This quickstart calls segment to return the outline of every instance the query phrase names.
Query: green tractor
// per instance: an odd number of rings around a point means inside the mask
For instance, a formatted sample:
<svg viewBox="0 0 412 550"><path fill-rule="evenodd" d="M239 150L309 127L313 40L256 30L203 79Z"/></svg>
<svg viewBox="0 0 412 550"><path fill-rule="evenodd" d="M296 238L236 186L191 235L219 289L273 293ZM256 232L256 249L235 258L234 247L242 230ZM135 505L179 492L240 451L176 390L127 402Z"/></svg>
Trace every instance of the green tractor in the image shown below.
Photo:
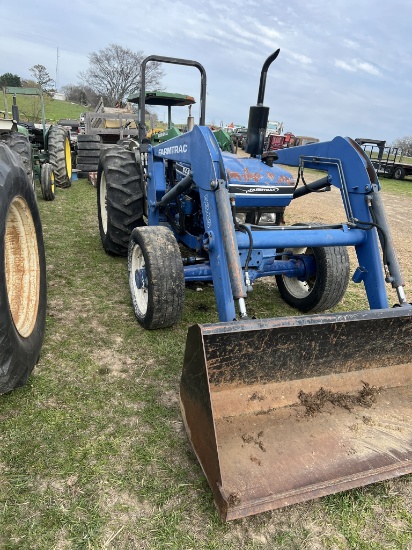
<svg viewBox="0 0 412 550"><path fill-rule="evenodd" d="M189 106L189 112L188 125L190 125L190 120L193 120L190 113L191 107L195 102L194 98L190 96L182 94L159 91L148 91L145 95L146 97L145 104L153 106L167 106L168 110L167 123L167 129L157 132L149 132L147 135L153 145L161 143L166 141L181 134L181 130L173 124L171 111L172 107L181 106ZM128 102L139 105L140 99L140 93L129 95Z"/></svg>
<svg viewBox="0 0 412 550"><path fill-rule="evenodd" d="M173 124L171 112L172 107L181 106L188 106L189 110L186 129L187 132L192 129L195 121L191 115L191 106L195 103L195 99L191 96L182 94L159 91L147 91L145 95L145 105L162 106L167 106L168 110L167 123L167 129L156 132L148 131L147 136L153 146L178 136L181 134L181 130ZM234 145L229 133L221 128L213 131L221 150L234 153ZM139 105L140 97L140 93L129 95L128 102Z"/></svg>
<svg viewBox="0 0 412 550"><path fill-rule="evenodd" d="M61 126L55 125L46 128L45 118L44 101L41 89L37 88L3 87L3 92L5 109L4 118L0 120L0 140L6 142L10 149L17 153L24 166L30 182L35 190L35 177L40 180L42 195L45 200L55 200L55 187L67 188L71 186L72 163L70 139L67 130ZM36 125L32 122L21 122L16 97L17 95L21 95L38 97L40 102L42 121L41 125ZM7 94L13 95L12 114L12 119L8 118Z"/></svg>

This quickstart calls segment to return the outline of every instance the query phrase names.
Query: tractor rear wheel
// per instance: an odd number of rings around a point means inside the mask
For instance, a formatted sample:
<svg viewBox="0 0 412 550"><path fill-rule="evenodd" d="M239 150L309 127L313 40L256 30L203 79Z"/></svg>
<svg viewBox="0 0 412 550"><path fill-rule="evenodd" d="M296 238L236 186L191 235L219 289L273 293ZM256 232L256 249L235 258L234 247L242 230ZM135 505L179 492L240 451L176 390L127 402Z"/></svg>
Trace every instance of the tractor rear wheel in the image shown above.
<svg viewBox="0 0 412 550"><path fill-rule="evenodd" d="M62 188L67 188L71 186L72 168L71 153L71 149L69 137L67 131L63 128L59 126L52 126L49 131L48 140L48 148L50 164L52 165L55 178L55 186Z"/></svg>
<svg viewBox="0 0 412 550"><path fill-rule="evenodd" d="M0 143L0 241L3 252L0 257L0 394L10 391L14 388L25 384L39 357L45 331L46 311L46 262L41 223L35 195L25 172L21 166L18 158L4 143Z"/></svg>
<svg viewBox="0 0 412 550"><path fill-rule="evenodd" d="M54 176L53 169L50 163L46 163L42 165L41 170L40 180L41 184L41 190L44 201L51 201L55 199L55 180Z"/></svg>
<svg viewBox="0 0 412 550"><path fill-rule="evenodd" d="M11 150L16 153L23 164L24 169L31 185L35 192L35 182L32 157L32 147L28 137L23 134L16 132L1 134L0 139L5 142L9 148Z"/></svg>
<svg viewBox="0 0 412 550"><path fill-rule="evenodd" d="M128 244L131 233L135 227L144 225L144 209L143 174L141 166L137 161L134 153L119 146L112 146L104 151L100 157L97 178L97 203L99 230L103 247L107 253L116 255L127 256Z"/></svg>
<svg viewBox="0 0 412 550"><path fill-rule="evenodd" d="M302 312L322 312L333 308L342 300L348 285L350 274L350 266L348 253L346 247L320 247L292 249L287 250L293 254L312 255L316 266L316 272L304 282L295 277L288 277L284 275L276 275L276 280L279 292L282 298L286 303Z"/></svg>
<svg viewBox="0 0 412 550"><path fill-rule="evenodd" d="M129 283L135 315L139 323L147 329L156 329L172 326L180 320L184 308L185 285L183 265L178 244L173 234L168 228L162 226L137 227L132 232L129 244L128 263Z"/></svg>

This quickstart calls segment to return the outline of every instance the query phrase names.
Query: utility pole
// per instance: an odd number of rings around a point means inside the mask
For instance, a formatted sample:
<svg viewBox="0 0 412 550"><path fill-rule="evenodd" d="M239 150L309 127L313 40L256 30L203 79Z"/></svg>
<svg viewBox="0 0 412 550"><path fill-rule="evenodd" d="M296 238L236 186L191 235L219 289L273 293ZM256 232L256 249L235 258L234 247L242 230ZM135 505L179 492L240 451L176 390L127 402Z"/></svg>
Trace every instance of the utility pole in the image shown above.
<svg viewBox="0 0 412 550"><path fill-rule="evenodd" d="M59 55L59 49L57 46L57 51L56 68L55 86L56 91L57 93L58 87L58 73Z"/></svg>

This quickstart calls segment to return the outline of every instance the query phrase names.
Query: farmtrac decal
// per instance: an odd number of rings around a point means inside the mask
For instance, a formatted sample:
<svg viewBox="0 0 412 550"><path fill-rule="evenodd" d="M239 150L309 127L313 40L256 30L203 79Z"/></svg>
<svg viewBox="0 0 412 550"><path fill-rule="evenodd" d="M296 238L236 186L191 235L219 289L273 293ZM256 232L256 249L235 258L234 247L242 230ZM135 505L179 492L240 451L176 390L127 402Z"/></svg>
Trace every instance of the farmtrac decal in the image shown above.
<svg viewBox="0 0 412 550"><path fill-rule="evenodd" d="M179 145L166 147L162 148L157 151L159 155L164 156L181 153L185 153L189 150L187 144L182 144L184 145Z"/></svg>

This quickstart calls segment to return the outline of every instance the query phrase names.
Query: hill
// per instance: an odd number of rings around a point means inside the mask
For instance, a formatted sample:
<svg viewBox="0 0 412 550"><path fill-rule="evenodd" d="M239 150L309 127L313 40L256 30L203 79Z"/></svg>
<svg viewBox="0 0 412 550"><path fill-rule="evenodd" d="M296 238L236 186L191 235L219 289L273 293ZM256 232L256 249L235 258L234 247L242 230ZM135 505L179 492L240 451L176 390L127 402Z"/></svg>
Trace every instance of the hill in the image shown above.
<svg viewBox="0 0 412 550"><path fill-rule="evenodd" d="M59 120L64 118L71 119L78 119L81 113L90 109L82 105L76 104L66 101L56 100L45 96L44 99L46 123L55 123ZM18 95L16 98L17 104L19 108L20 118L22 121L41 122L41 110L40 99L35 96L30 96ZM13 102L13 96L8 94L6 96L9 115L11 117L11 106ZM6 104L1 109L6 111Z"/></svg>

